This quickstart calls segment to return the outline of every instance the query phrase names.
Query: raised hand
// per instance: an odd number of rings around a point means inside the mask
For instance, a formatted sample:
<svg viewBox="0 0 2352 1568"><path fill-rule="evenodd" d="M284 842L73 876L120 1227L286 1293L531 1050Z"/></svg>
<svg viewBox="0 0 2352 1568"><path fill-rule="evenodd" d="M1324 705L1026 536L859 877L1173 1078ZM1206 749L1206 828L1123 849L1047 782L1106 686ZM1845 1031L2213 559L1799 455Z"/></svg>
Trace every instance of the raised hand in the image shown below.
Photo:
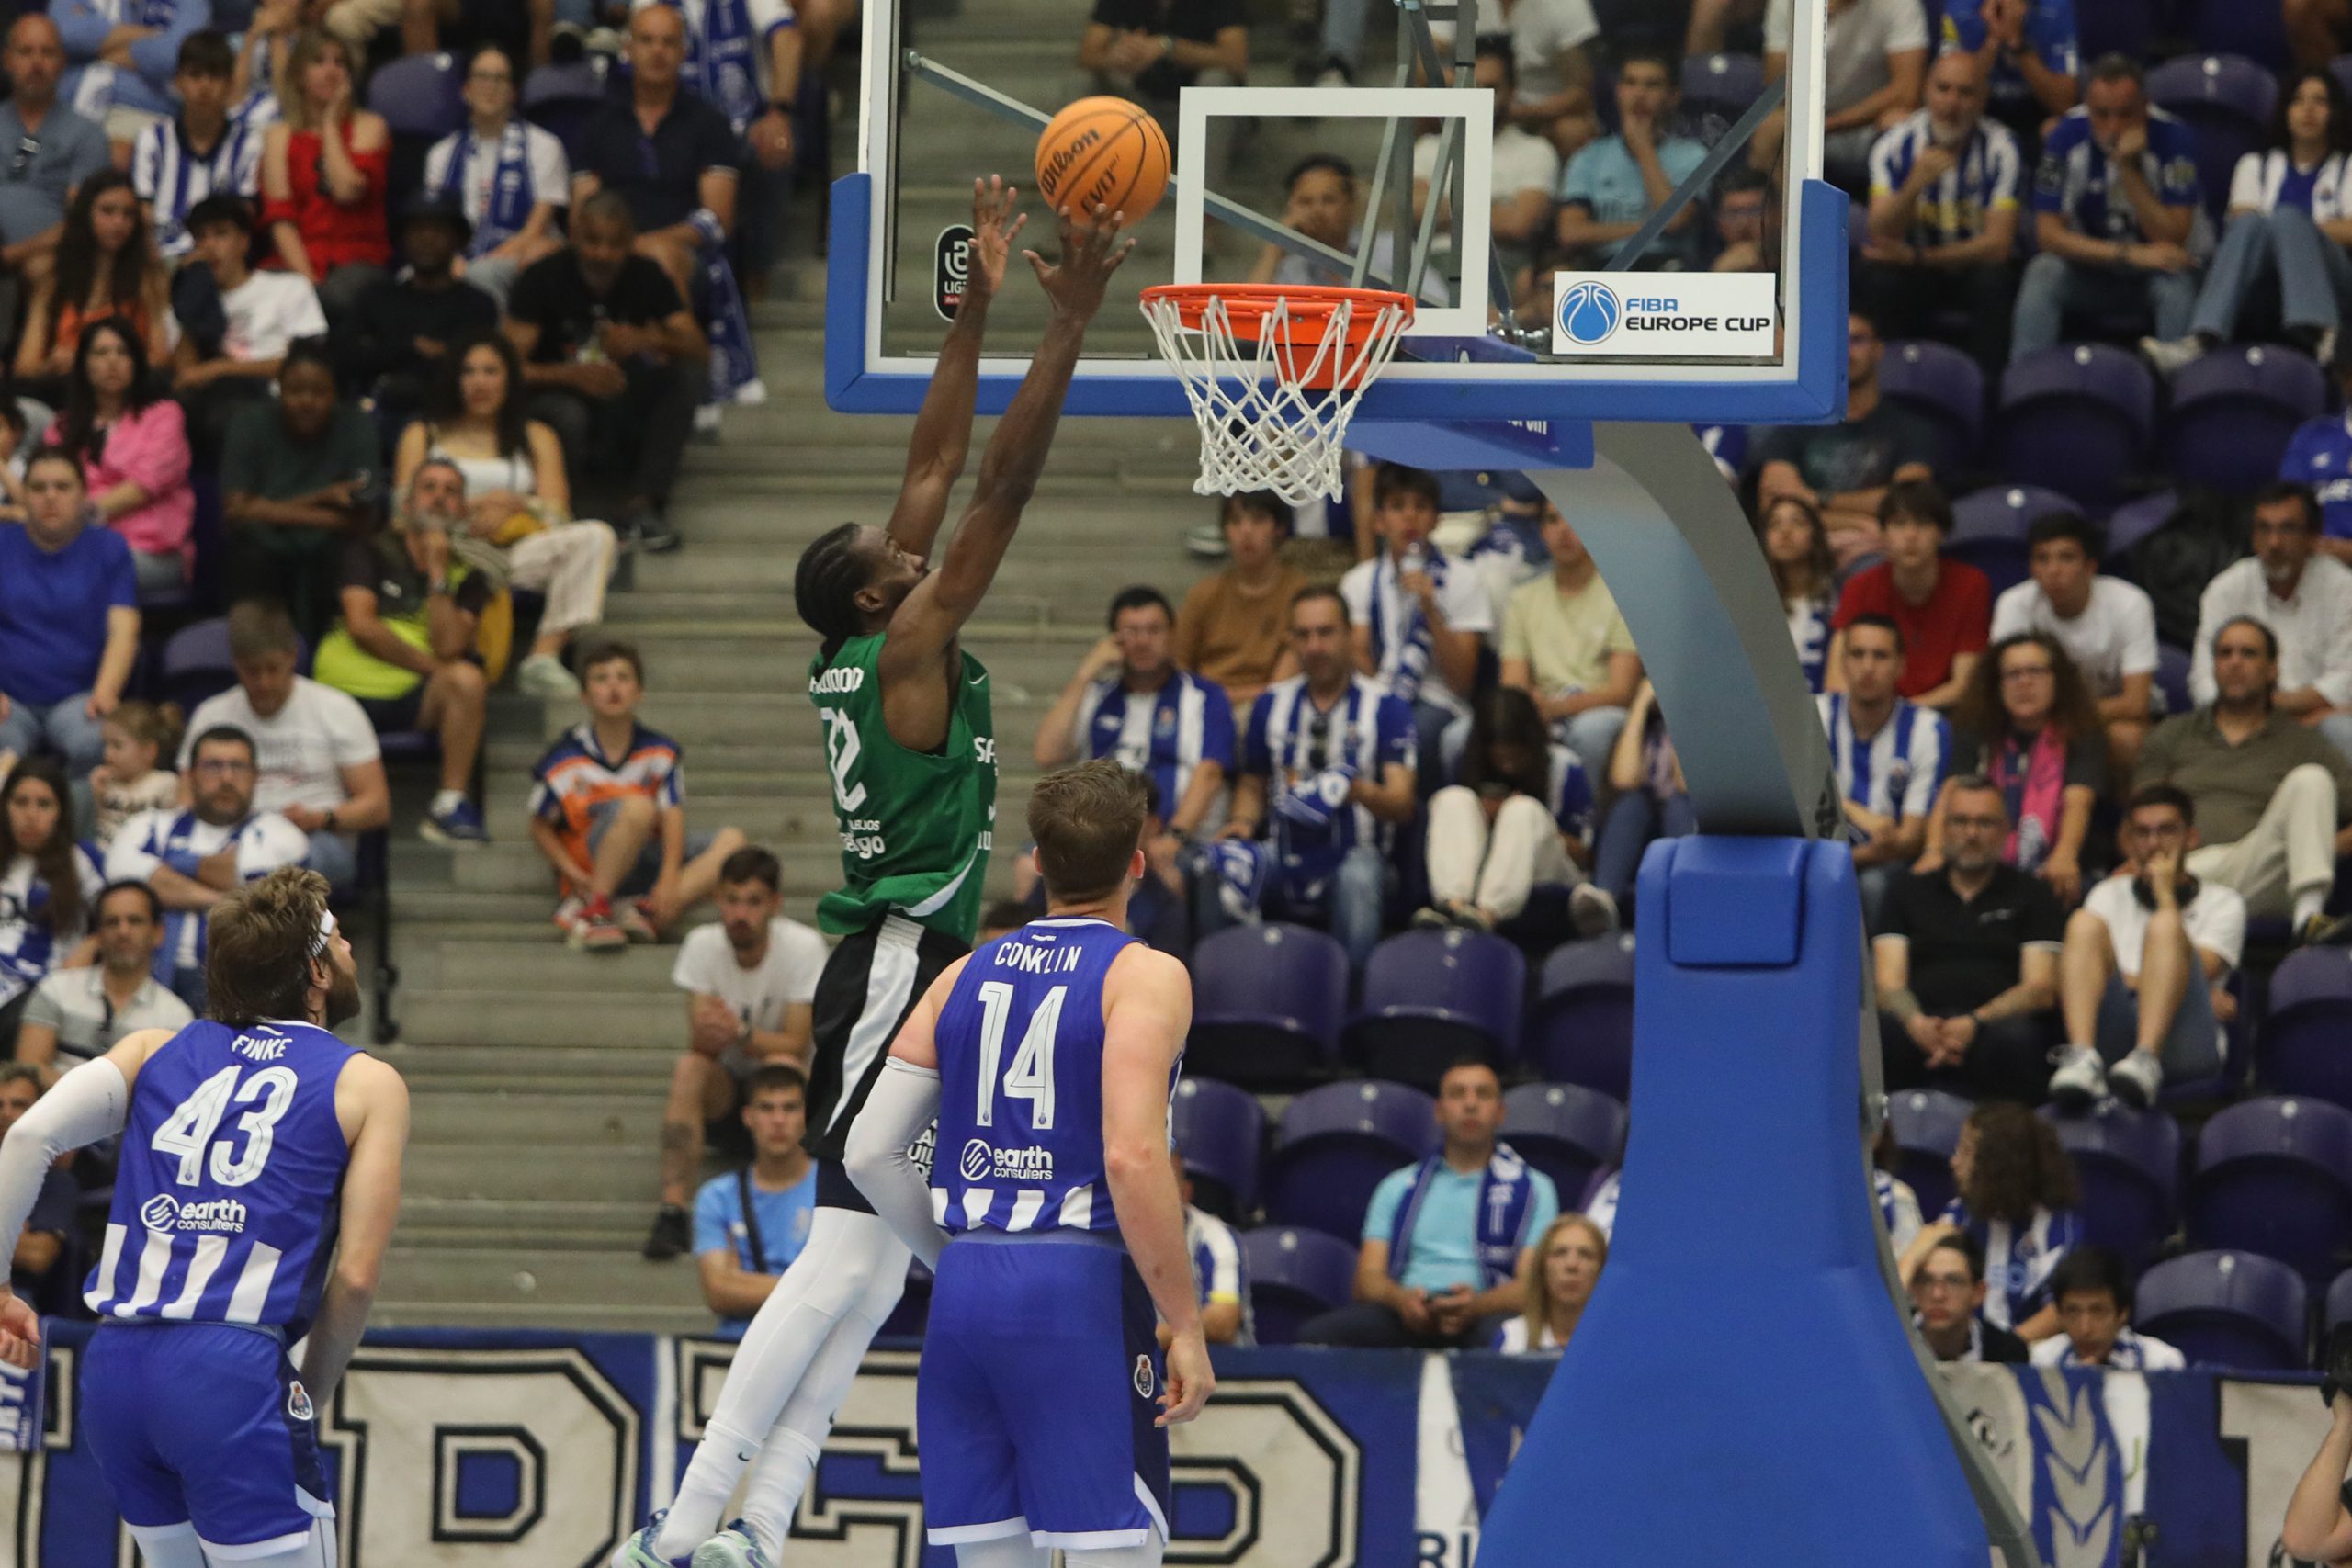
<svg viewBox="0 0 2352 1568"><path fill-rule="evenodd" d="M1099 310L1108 279L1135 247L1133 237L1121 241L1118 231L1124 218L1097 202L1091 216L1081 217L1065 209L1061 215L1061 259L1057 265L1049 265L1033 250L1023 252L1057 313L1085 322Z"/></svg>
<svg viewBox="0 0 2352 1568"><path fill-rule="evenodd" d="M1013 211L1018 190L1004 185L1000 175L990 175L986 181L975 180L973 230L967 289L985 299L992 295L1001 284L1010 254L1011 243L1027 222L1027 214Z"/></svg>

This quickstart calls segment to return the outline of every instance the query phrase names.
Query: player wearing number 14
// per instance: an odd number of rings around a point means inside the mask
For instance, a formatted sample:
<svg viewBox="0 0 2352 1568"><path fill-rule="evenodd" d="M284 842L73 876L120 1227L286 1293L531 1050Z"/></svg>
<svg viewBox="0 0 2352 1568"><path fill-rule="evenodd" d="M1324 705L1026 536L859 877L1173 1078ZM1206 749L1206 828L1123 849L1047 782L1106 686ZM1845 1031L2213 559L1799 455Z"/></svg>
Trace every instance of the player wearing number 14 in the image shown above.
<svg viewBox="0 0 2352 1568"><path fill-rule="evenodd" d="M326 907L327 884L317 873L289 867L228 896L211 912L206 980L211 1016L176 1031L140 1030L70 1073L0 1142L0 1234L17 1235L44 1171L61 1153L122 1134L120 1164L101 1258L86 1285L86 1302L102 1321L84 1357L79 1411L115 1502L150 1568L193 1568L232 1561L243 1568L324 1568L334 1562L332 1497L315 1432L361 1335L396 1213L409 1103L399 1074L327 1032L358 1011L358 984L351 952ZM28 1368L40 1350L32 1313L0 1285L0 1359ZM299 1368L286 1347L304 1341Z"/></svg>

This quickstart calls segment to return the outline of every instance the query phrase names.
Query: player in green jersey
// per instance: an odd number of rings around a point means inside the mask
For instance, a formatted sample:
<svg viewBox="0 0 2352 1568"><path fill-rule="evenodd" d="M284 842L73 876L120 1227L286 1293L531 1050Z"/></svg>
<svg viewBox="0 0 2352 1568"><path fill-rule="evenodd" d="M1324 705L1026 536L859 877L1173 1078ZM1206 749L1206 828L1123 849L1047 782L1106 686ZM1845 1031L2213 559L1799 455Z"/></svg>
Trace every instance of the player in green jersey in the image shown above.
<svg viewBox="0 0 2352 1568"><path fill-rule="evenodd" d="M871 1339L899 1298L910 1257L842 1170L846 1134L906 1014L940 972L971 949L995 816L996 761L987 671L960 647L960 631L986 595L1046 459L1087 326L1134 241L1121 239L1117 213L1062 214L1058 264L1023 252L1053 307L1043 342L983 454L974 494L935 570L931 553L968 449L984 323L1023 219L1013 213L1013 193L993 179L977 184L967 283L915 426L901 491L887 526L843 525L809 544L796 572L796 607L824 641L808 671L808 692L821 719L847 885L820 904L822 927L840 937L814 995L808 1145L818 1160L817 1208L806 1247L752 1321L672 1508L623 1545L612 1568L742 1568L774 1565L833 1416ZM718 1521L749 1465L744 1517L722 1530Z"/></svg>

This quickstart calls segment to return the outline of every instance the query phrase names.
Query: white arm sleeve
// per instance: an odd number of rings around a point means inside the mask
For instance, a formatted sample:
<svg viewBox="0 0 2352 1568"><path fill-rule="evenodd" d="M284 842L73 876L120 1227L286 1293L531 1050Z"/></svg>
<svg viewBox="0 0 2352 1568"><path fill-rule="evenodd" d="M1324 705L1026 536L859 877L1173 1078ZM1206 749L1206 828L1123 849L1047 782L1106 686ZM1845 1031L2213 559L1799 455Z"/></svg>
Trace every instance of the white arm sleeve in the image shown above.
<svg viewBox="0 0 2352 1568"><path fill-rule="evenodd" d="M20 1235L51 1167L60 1156L121 1132L127 1120L129 1087L119 1069L109 1060L86 1061L65 1075L0 1139L0 1236L14 1238Z"/></svg>
<svg viewBox="0 0 2352 1568"><path fill-rule="evenodd" d="M887 1060L851 1130L843 1163L853 1181L896 1235L929 1267L935 1268L948 1238L933 1218L928 1188L908 1152L935 1117L940 1098L940 1075L894 1057Z"/></svg>

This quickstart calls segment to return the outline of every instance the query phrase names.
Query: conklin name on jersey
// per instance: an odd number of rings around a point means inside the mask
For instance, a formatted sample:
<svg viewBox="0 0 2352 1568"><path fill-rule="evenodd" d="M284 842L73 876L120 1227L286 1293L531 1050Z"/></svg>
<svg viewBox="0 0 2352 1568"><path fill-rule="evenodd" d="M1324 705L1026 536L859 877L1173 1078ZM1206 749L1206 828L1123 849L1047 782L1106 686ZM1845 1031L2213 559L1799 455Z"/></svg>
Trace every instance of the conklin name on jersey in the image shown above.
<svg viewBox="0 0 2352 1568"><path fill-rule="evenodd" d="M963 654L945 745L936 753L912 751L891 738L884 722L878 662L884 634L846 640L830 663L820 657L810 663L809 694L820 716L833 806L841 831L845 886L820 900L820 926L833 934L848 934L893 910L968 944L976 934L995 816L997 771L988 672L971 654Z"/></svg>

